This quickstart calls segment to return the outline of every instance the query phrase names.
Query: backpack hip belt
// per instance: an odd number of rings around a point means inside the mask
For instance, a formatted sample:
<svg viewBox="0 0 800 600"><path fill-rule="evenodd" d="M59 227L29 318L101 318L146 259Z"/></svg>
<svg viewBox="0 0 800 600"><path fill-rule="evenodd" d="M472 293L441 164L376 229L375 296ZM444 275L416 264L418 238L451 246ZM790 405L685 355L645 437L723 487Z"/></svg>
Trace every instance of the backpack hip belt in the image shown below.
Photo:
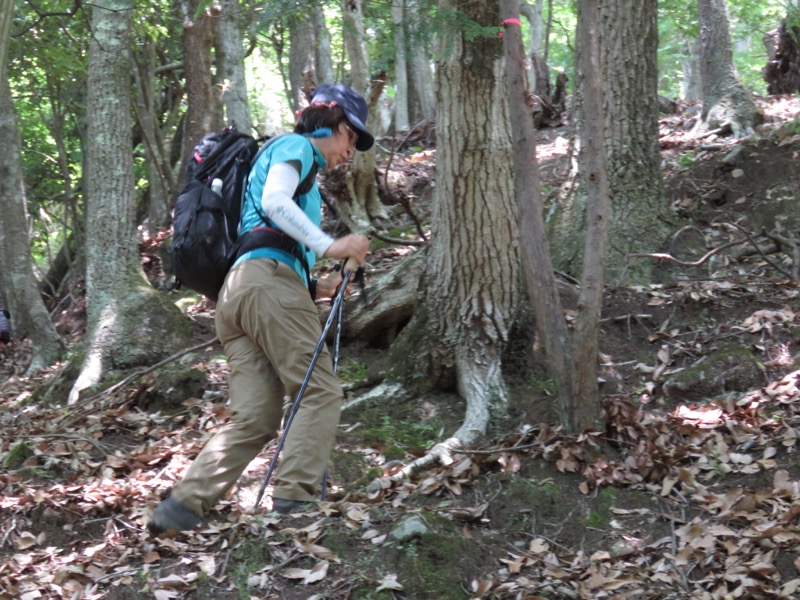
<svg viewBox="0 0 800 600"><path fill-rule="evenodd" d="M237 241L237 245L232 263L246 253L254 249L267 247L281 250L289 254L299 260L306 274L307 280L310 279L308 264L305 256L300 244L282 231L269 227L263 226L259 226L240 236Z"/></svg>

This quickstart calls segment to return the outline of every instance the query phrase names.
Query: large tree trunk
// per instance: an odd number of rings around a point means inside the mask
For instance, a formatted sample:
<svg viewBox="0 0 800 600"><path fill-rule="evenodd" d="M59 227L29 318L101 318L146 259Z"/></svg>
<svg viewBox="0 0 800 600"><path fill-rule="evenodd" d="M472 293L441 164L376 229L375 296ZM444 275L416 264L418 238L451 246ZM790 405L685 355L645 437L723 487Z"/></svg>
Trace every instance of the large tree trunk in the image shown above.
<svg viewBox="0 0 800 600"><path fill-rule="evenodd" d="M738 139L752 133L754 126L762 122L763 118L750 93L740 81L733 62L728 13L726 0L698 0L701 48L701 64L703 103L702 114L694 133L700 133L709 130L718 130L722 134L731 134Z"/></svg>
<svg viewBox="0 0 800 600"><path fill-rule="evenodd" d="M0 303L11 312L16 338L30 337L33 345L33 357L29 370L42 368L50 365L62 356L63 346L51 322L35 280L30 252L30 245L26 196L22 172L21 147L20 134L13 106L6 69L0 66L0 145L4 150L4 157L0 164L0 209L3 215L0 227ZM8 38L4 37L0 42L0 46L6 46Z"/></svg>
<svg viewBox="0 0 800 600"><path fill-rule="evenodd" d="M466 401L465 421L453 437L453 443L471 443L485 432L491 418L506 415L507 395L501 372L501 354L507 342L514 308L519 299L519 267L511 147L502 45L490 36L470 40L463 31L450 30L445 45L449 50L437 65L437 182L432 221L433 231L426 268L423 300L412 321L392 348L401 372L422 374L429 386L456 390ZM441 7L446 10L459 10L478 23L488 27L501 21L497 4L442 0Z"/></svg>
<svg viewBox="0 0 800 600"><path fill-rule="evenodd" d="M642 0L633 12L627 0L605 0L598 5L601 17L597 25L599 36L599 69L605 84L604 104L601 116L613 206L610 237L613 241L608 256L608 280L629 282L649 280L649 267L644 263L627 264L629 253L650 252L659 249L668 234L668 213L664 200L658 148L657 42L657 0ZM587 182L584 176L590 172L583 161L588 155L581 151L578 164L579 187L564 204L555 222L553 254L556 268L578 275L583 261L586 232ZM577 106L579 143L584 144L587 122L595 117L586 115L580 99ZM579 43L578 54L586 47Z"/></svg>
<svg viewBox="0 0 800 600"><path fill-rule="evenodd" d="M222 88L221 100L225 109L226 123L235 125L238 130L245 133L252 133L252 128L244 66L244 57L243 40L241 23L243 19L242 6L238 0L221 0L219 4L220 8L216 25L216 47L217 51L216 64Z"/></svg>
<svg viewBox="0 0 800 600"><path fill-rule="evenodd" d="M104 0L96 4L92 12L92 35L89 54L87 111L92 117L89 122L86 170L87 206L87 256L86 279L88 302L88 328L85 353L80 373L69 394L69 403L76 403L82 390L99 382L108 369L133 367L154 362L188 343L188 334L185 322L177 308L149 285L141 268L136 241L136 225L134 213L134 180L130 110L131 106L130 57L132 0Z"/></svg>

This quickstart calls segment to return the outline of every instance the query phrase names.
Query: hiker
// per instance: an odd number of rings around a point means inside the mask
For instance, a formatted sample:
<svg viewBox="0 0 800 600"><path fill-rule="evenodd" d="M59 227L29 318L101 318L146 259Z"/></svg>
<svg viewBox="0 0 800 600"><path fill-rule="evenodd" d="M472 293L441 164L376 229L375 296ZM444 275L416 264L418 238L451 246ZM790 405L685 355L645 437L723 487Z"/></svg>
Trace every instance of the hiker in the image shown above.
<svg viewBox="0 0 800 600"><path fill-rule="evenodd" d="M11 316L9 311L5 309L0 309L0 343L4 345L9 344L12 338L12 330L10 320Z"/></svg>
<svg viewBox="0 0 800 600"><path fill-rule="evenodd" d="M300 112L293 133L274 141L253 164L242 202L241 235L266 224L296 240L306 250L301 254L274 247L259 247L244 254L234 263L225 280L216 308L215 327L229 362L230 419L209 441L154 514L148 528L154 535L170 529L187 530L204 524L203 516L231 488L245 468L276 435L281 423L284 396L294 397L301 385L322 331L307 275L317 256L354 261L361 266L365 261L369 243L368 237L353 233L334 240L321 230L321 197L316 180L309 191L292 201L298 185L314 167L332 169L352 159L356 150L365 151L372 147L375 137L366 129L367 105L360 93L343 84L323 84L315 90L310 105ZM317 362L285 442L281 463L275 478L272 509L282 515L312 508L333 446L344 396L326 348ZM333 297L342 278L338 271L316 282L316 297Z"/></svg>

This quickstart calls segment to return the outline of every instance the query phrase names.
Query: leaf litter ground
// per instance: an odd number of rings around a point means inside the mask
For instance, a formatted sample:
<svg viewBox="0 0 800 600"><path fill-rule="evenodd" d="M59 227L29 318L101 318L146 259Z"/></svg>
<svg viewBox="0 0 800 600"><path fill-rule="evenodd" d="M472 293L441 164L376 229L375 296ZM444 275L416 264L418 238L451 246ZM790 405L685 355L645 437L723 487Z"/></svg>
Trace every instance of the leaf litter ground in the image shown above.
<svg viewBox="0 0 800 600"><path fill-rule="evenodd" d="M778 252L715 263L713 273L651 287L609 290L604 307L602 342L606 431L571 436L558 429L541 359L531 352L530 323L523 320L506 359L507 379L515 402L508 421L496 424L482 445L456 454L454 460L393 484L369 485L380 474L391 474L425 449L420 444L457 428L463 408L457 397L438 395L345 414L332 465L328 497L315 512L281 517L252 505L275 446L255 460L231 494L210 513L208 530L173 537L151 538L145 528L153 508L228 414L225 404L226 365L214 345L184 358L207 374L207 389L169 411L158 406L155 376L147 375L113 395L98 395L79 409L30 401L60 366L26 377L21 374L30 350L23 341L3 350L3 383L0 389L3 467L0 473L0 598L274 598L279 599L340 598L792 598L800 594L800 463L797 452L800 413L799 368L792 349L798 340L797 281L776 271L774 261L791 271L792 257ZM678 209L712 241L719 241L722 221L759 215L788 194L800 197L797 171L747 179L747 189L722 160L732 149L691 147L695 163L683 170L677 166L688 151L683 116L662 121L662 147ZM744 389L723 389L691 398L663 393L664 380L710 355L724 341L750 350L761 362L760 381ZM790 135L746 146L765 166L800 157L800 139ZM367 377L386 368L385 351L351 342L341 351ZM543 132L543 173L558 171L557 158L564 131ZM416 516L425 524L416 535L398 540L396 527ZM202 304L190 310L203 339L208 338L209 316ZM701 183L706 195L684 193ZM724 188L725 202L713 191Z"/></svg>

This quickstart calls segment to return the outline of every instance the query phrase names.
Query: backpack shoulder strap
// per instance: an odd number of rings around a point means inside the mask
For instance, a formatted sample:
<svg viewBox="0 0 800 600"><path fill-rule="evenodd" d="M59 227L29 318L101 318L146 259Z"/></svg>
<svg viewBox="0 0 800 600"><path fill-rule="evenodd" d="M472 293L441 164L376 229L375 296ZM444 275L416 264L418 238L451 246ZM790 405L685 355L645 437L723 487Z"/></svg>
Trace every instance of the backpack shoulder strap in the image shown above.
<svg viewBox="0 0 800 600"><path fill-rule="evenodd" d="M318 170L318 166L316 160L314 160L308 174L298 185L293 196L293 200L297 203L300 196L307 193L313 188ZM287 134L282 134L271 138L261 147L252 160L248 172L243 190L242 204L244 202L250 179L250 173L260 156L273 142ZM253 197L252 201L254 209L264 223L270 223L262 212L260 206Z"/></svg>

